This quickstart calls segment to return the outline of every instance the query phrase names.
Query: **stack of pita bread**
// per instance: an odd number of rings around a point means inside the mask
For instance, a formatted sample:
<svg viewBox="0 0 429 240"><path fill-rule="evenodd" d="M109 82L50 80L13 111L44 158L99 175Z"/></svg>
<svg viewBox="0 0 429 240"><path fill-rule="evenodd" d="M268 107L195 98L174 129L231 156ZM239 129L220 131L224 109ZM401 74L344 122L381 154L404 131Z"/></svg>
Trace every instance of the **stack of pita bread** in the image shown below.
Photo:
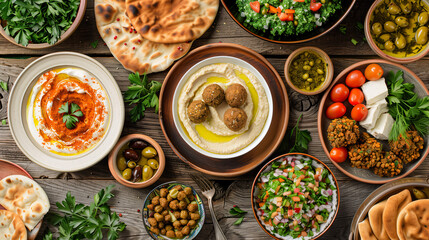
<svg viewBox="0 0 429 240"><path fill-rule="evenodd" d="M189 50L193 41L201 36L212 24L216 16L219 5L219 0L95 0L95 9L96 23L98 31L115 58L127 69L134 72L145 73L157 72L162 71L169 67L174 61L184 56Z"/></svg>
<svg viewBox="0 0 429 240"><path fill-rule="evenodd" d="M359 224L359 232L361 240L429 240L429 199L422 199L413 201L409 190L407 188L401 192L392 196L385 200L374 205L368 212L368 218Z"/></svg>
<svg viewBox="0 0 429 240"><path fill-rule="evenodd" d="M2 179L0 182L0 205L4 207L7 210L0 210L0 239L10 240L16 240L27 239L27 233L26 228L30 231L34 229L37 224L41 221L45 214L49 211L50 207L49 199L40 185L30 178L20 175L12 175Z"/></svg>

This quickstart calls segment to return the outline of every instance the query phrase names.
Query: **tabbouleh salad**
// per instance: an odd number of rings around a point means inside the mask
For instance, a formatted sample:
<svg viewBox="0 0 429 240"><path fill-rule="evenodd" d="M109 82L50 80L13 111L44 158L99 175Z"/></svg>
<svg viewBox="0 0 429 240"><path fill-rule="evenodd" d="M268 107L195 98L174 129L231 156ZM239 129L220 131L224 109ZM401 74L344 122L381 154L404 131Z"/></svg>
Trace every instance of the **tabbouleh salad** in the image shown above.
<svg viewBox="0 0 429 240"><path fill-rule="evenodd" d="M245 18L244 23L250 25L256 29L265 32L269 31L270 34L274 36L289 35L297 35L312 31L317 27L322 25L336 12L341 8L341 0L256 0L236 0L236 1L241 17Z"/></svg>
<svg viewBox="0 0 429 240"><path fill-rule="evenodd" d="M257 214L260 220L271 233L282 239L308 239L321 233L331 222L335 213L337 206L337 191L334 180L329 172L323 165L318 163L307 157L298 155L294 156L288 156L273 162L271 166L266 171L262 173L257 183L256 197L254 200L259 207L257 209Z"/></svg>

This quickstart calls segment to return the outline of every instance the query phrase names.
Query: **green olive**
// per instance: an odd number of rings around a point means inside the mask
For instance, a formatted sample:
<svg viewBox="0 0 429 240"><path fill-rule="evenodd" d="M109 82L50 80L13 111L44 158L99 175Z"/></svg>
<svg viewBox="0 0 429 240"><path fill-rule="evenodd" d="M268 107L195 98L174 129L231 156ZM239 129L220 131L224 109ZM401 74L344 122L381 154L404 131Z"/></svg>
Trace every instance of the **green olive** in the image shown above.
<svg viewBox="0 0 429 240"><path fill-rule="evenodd" d="M396 25L393 21L388 21L384 23L384 30L388 32L392 32L396 31L397 26Z"/></svg>
<svg viewBox="0 0 429 240"><path fill-rule="evenodd" d="M391 15L396 15L400 13L401 12L401 8L394 3L392 3L394 2L390 3L388 9L388 13L393 14Z"/></svg>
<svg viewBox="0 0 429 240"><path fill-rule="evenodd" d="M122 177L126 180L130 180L132 176L132 170L129 168L125 169L122 173Z"/></svg>
<svg viewBox="0 0 429 240"><path fill-rule="evenodd" d="M149 159L147 163L151 168L155 170L156 169L158 169L159 165L158 161L155 159Z"/></svg>
<svg viewBox="0 0 429 240"><path fill-rule="evenodd" d="M379 39L383 41L381 42L388 42L386 41L390 40L391 36L390 34L383 34L378 38L381 38Z"/></svg>
<svg viewBox="0 0 429 240"><path fill-rule="evenodd" d="M317 69L317 73L319 74L323 74L325 72L321 69Z"/></svg>
<svg viewBox="0 0 429 240"><path fill-rule="evenodd" d="M313 79L312 78L308 78L307 81L309 82L313 82Z"/></svg>
<svg viewBox="0 0 429 240"><path fill-rule="evenodd" d="M298 21L295 20L294 23L295 27L296 26L298 25Z"/></svg>
<svg viewBox="0 0 429 240"><path fill-rule="evenodd" d="M402 49L405 48L405 47L407 43L405 37L400 33L398 33L395 39L395 44L398 49Z"/></svg>
<svg viewBox="0 0 429 240"><path fill-rule="evenodd" d="M390 40L388 41L386 41L384 45L385 50L392 52L395 48L395 44Z"/></svg>
<svg viewBox="0 0 429 240"><path fill-rule="evenodd" d="M423 45L427 43L428 39L428 27L424 26L418 28L415 34L415 39L417 44L419 44Z"/></svg>
<svg viewBox="0 0 429 240"><path fill-rule="evenodd" d="M269 3L265 3L265 5L264 6L268 8L269 8L270 4L269 6Z"/></svg>
<svg viewBox="0 0 429 240"><path fill-rule="evenodd" d="M401 2L400 7L401 9L404 14L409 14L411 12L412 8L412 3L410 2L408 2L404 4L402 3Z"/></svg>
<svg viewBox="0 0 429 240"><path fill-rule="evenodd" d="M142 156L148 159L155 157L157 154L157 150L156 152L155 148L151 147L146 147L146 148L142 150Z"/></svg>
<svg viewBox="0 0 429 240"><path fill-rule="evenodd" d="M147 165L146 164L143 168L143 181L147 181L148 180L153 176L153 172L152 168Z"/></svg>
<svg viewBox="0 0 429 240"><path fill-rule="evenodd" d="M418 19L418 23L421 25L425 25L428 22L429 18L428 12L421 12L419 15Z"/></svg>
<svg viewBox="0 0 429 240"><path fill-rule="evenodd" d="M418 189L414 188L413 187L412 191L414 195L417 199L425 199L427 198L426 194L422 191Z"/></svg>
<svg viewBox="0 0 429 240"><path fill-rule="evenodd" d="M381 24L378 22L377 22L373 24L372 27L372 31L375 35L379 36L378 35L382 33L383 28Z"/></svg>
<svg viewBox="0 0 429 240"><path fill-rule="evenodd" d="M144 165L148 165L147 164L148 159L142 156L138 162L136 163L139 165L143 167Z"/></svg>
<svg viewBox="0 0 429 240"><path fill-rule="evenodd" d="M132 169L136 167L137 163L136 165L136 162L133 161L129 161L127 165L128 167Z"/></svg>
<svg viewBox="0 0 429 240"><path fill-rule="evenodd" d="M314 66L314 61L310 61L309 64L310 66Z"/></svg>
<svg viewBox="0 0 429 240"><path fill-rule="evenodd" d="M305 75L304 73L302 77L305 81L308 77L309 79L309 74L308 73L305 73Z"/></svg>
<svg viewBox="0 0 429 240"><path fill-rule="evenodd" d="M120 171L122 171L126 169L127 168L127 164L125 159L122 155L118 160L117 162L117 166Z"/></svg>
<svg viewBox="0 0 429 240"><path fill-rule="evenodd" d="M395 22L397 25L403 28L404 28L408 27L409 23L407 18L403 16L398 16L400 17L396 17Z"/></svg>
<svg viewBox="0 0 429 240"><path fill-rule="evenodd" d="M303 68L303 70L309 70L312 68L308 65L304 65Z"/></svg>
<svg viewBox="0 0 429 240"><path fill-rule="evenodd" d="M261 13L264 15L267 14L267 9L263 8L265 9L262 9Z"/></svg>

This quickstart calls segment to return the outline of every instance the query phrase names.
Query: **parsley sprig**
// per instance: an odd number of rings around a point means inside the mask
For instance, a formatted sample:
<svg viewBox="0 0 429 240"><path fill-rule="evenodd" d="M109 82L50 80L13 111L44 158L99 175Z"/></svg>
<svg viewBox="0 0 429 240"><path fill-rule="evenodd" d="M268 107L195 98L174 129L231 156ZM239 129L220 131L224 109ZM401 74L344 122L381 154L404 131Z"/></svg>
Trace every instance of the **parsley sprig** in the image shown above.
<svg viewBox="0 0 429 240"><path fill-rule="evenodd" d="M128 89L124 94L124 98L126 103L132 104L136 104L134 108L130 112L132 122L135 122L139 120L144 117L145 110L150 107L155 108L155 113L157 113L159 108L159 99L157 93L160 91L162 84L156 81L148 81L146 73L142 76L137 72L129 75L129 80L131 84Z"/></svg>
<svg viewBox="0 0 429 240"><path fill-rule="evenodd" d="M244 215L248 213L247 212L242 210L237 206L234 206L234 207L230 209L229 213L234 216L237 217L239 217L239 219L234 222L234 225L240 225L244 219Z"/></svg>
<svg viewBox="0 0 429 240"><path fill-rule="evenodd" d="M109 185L106 189L102 189L99 193L94 196L94 202L87 206L76 202L75 197L68 192L64 201L56 203L59 211L65 215L62 216L51 212L47 217L48 221L54 226L58 226L59 240L71 240L90 239L99 240L103 239L103 232L107 231L107 240L116 240L119 236L119 232L122 232L126 228L126 224L120 221L119 217L116 212L112 212L107 203L114 196L111 192L114 186L115 185ZM50 231L44 236L43 240L51 240L55 239Z"/></svg>
<svg viewBox="0 0 429 240"><path fill-rule="evenodd" d="M69 103L67 102L60 107L58 113L63 114L63 121L68 129L72 129L77 125L75 124L79 121L78 117L82 117L83 115L82 111L80 111L80 107L77 104L73 103L70 104L70 112L69 109Z"/></svg>
<svg viewBox="0 0 429 240"><path fill-rule="evenodd" d="M291 129L288 129L284 138L278 150L282 152L282 153L286 152L293 153L307 153L308 151L308 145L312 140L311 133L307 130L300 130L299 127L299 123L302 117L302 113L298 118L296 125Z"/></svg>

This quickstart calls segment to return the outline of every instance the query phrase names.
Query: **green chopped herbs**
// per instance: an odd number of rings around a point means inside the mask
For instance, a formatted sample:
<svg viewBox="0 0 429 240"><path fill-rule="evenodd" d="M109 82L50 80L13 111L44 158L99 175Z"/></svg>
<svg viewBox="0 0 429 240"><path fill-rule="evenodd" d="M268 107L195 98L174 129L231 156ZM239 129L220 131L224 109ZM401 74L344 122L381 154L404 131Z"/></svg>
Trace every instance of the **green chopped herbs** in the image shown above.
<svg viewBox="0 0 429 240"><path fill-rule="evenodd" d="M239 219L234 222L234 225L240 225L244 219L244 215L248 213L247 212L240 209L238 206L234 205L234 207L230 209L229 213L234 216L237 217L239 217Z"/></svg>
<svg viewBox="0 0 429 240"><path fill-rule="evenodd" d="M282 153L286 152L293 153L307 153L308 151L308 145L312 140L311 133L307 130L300 130L299 127L299 123L302 118L302 114L301 114L298 119L296 124L292 129L288 129L284 138L280 146L278 151L281 151Z"/></svg>
<svg viewBox="0 0 429 240"><path fill-rule="evenodd" d="M2 81L0 81L0 87L6 92L8 92L9 88L8 90L8 82Z"/></svg>
<svg viewBox="0 0 429 240"><path fill-rule="evenodd" d="M83 115L82 111L80 111L80 107L77 104L73 103L70 104L70 111L69 108L69 103L67 102L61 106L58 112L58 113L63 114L63 121L68 129L72 129L76 127L76 123L79 121L78 117L82 117Z"/></svg>
<svg viewBox="0 0 429 240"><path fill-rule="evenodd" d="M352 38L351 40L352 44L356 46L358 43L358 41L356 39Z"/></svg>
<svg viewBox="0 0 429 240"><path fill-rule="evenodd" d="M90 44L92 48L94 48L95 49L98 45L99 40L95 40L94 42L90 42L92 43Z"/></svg>
<svg viewBox="0 0 429 240"><path fill-rule="evenodd" d="M1 122L2 125L7 125L7 120L5 119L4 118Z"/></svg>
<svg viewBox="0 0 429 240"><path fill-rule="evenodd" d="M345 26L340 26L339 31L343 34L345 35L347 31L347 27Z"/></svg>

